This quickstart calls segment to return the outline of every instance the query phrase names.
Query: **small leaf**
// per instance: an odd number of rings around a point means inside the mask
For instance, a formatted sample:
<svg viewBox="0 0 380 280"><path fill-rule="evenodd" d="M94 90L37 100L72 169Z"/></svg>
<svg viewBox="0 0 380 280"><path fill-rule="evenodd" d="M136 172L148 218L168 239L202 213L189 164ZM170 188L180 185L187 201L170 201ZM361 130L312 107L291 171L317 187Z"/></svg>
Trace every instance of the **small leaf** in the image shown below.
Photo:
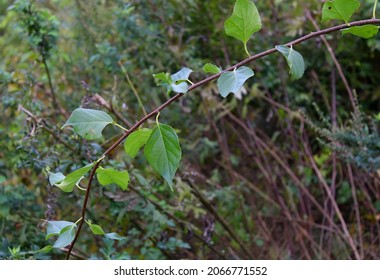
<svg viewBox="0 0 380 280"><path fill-rule="evenodd" d="M254 73L250 68L243 66L233 71L224 73L220 76L217 83L220 94L223 97L227 97L229 93L233 92L231 93L237 94L244 84L246 80L255 75L254 74Z"/></svg>
<svg viewBox="0 0 380 280"><path fill-rule="evenodd" d="M96 224L92 224L90 220L86 221L86 222L89 226L93 234L98 235L103 235L105 234L104 230L100 226Z"/></svg>
<svg viewBox="0 0 380 280"><path fill-rule="evenodd" d="M356 26L348 28L342 30L342 35L349 34L351 34L367 39L374 37L379 31L379 29L380 27L373 25L365 25L363 26Z"/></svg>
<svg viewBox="0 0 380 280"><path fill-rule="evenodd" d="M217 74L221 72L222 70L221 68L216 66L216 65L209 63L208 63L203 66L203 71L206 73Z"/></svg>
<svg viewBox="0 0 380 280"><path fill-rule="evenodd" d="M336 19L345 21L347 24L351 17L360 6L360 2L356 0L331 0L333 1L328 1L324 3L322 10L322 22L332 19Z"/></svg>
<svg viewBox="0 0 380 280"><path fill-rule="evenodd" d="M46 240L55 235L59 235L62 229L63 229L69 226L73 226L74 224L73 222L63 221L48 221L47 227L47 231Z"/></svg>
<svg viewBox="0 0 380 280"><path fill-rule="evenodd" d="M305 70L305 66L303 58L301 54L296 51L292 48L290 48L284 45L279 45L281 46L276 46L276 49L286 58L288 65L290 69L290 73L293 80L300 79L303 75Z"/></svg>
<svg viewBox="0 0 380 280"><path fill-rule="evenodd" d="M171 79L173 83L176 83L180 81L187 81L189 77L189 76L193 71L191 69L187 68L182 68L181 70L176 73L172 75L171 74Z"/></svg>
<svg viewBox="0 0 380 280"><path fill-rule="evenodd" d="M152 131L152 130L147 128L143 128L136 131L130 134L127 138L124 144L124 149L127 154L132 158L136 157L137 154L141 147L145 144L149 137Z"/></svg>
<svg viewBox="0 0 380 280"><path fill-rule="evenodd" d="M49 176L49 181L51 185L55 185L55 184L60 182L65 179L65 175L60 172L56 173L51 173L50 171Z"/></svg>
<svg viewBox="0 0 380 280"><path fill-rule="evenodd" d="M96 162L93 162L71 173L66 177L59 183L57 183L53 184L62 190L62 191L67 192L72 192L75 185L79 184L80 181L85 174L92 168L95 163Z"/></svg>
<svg viewBox="0 0 380 280"><path fill-rule="evenodd" d="M62 229L58 238L54 244L53 247L56 248L63 248L71 244L75 237L75 229L76 225L75 224L71 226L68 226Z"/></svg>
<svg viewBox="0 0 380 280"><path fill-rule="evenodd" d="M97 178L100 184L104 186L106 185L115 184L119 186L122 190L126 190L128 189L129 179L129 175L127 171L119 171L109 168L105 169L101 167L99 167L96 172L97 174Z"/></svg>
<svg viewBox="0 0 380 280"><path fill-rule="evenodd" d="M117 240L123 240L127 238L122 236L121 236L118 234L114 232L110 233L104 234L106 235L104 236L110 239Z"/></svg>
<svg viewBox="0 0 380 280"><path fill-rule="evenodd" d="M101 138L103 129L109 124L113 123L112 117L106 113L102 111L90 109L79 108L75 109L67 121L63 126L62 129L67 126L73 126L75 132L81 136L88 140L92 140Z"/></svg>
<svg viewBox="0 0 380 280"><path fill-rule="evenodd" d="M168 94L172 91L179 93L186 93L188 90L188 86L187 82L190 74L191 74L192 70L188 68L182 68L181 70L174 74L170 76L168 75L170 74L161 72L163 73L154 74L153 76L160 81L159 85L164 87L167 91L167 95Z"/></svg>
<svg viewBox="0 0 380 280"><path fill-rule="evenodd" d="M153 73L153 77L159 80L161 82L159 83L164 83L171 84L172 81L170 77L169 73L160 72L162 73L154 74Z"/></svg>
<svg viewBox="0 0 380 280"><path fill-rule="evenodd" d="M51 245L47 245L49 246L45 246L45 247L34 252L35 253L47 253L51 251L54 247Z"/></svg>
<svg viewBox="0 0 380 280"><path fill-rule="evenodd" d="M181 149L179 144L179 140L177 135L173 128L167 125L163 124L157 124L153 130L146 144L144 149L144 153L149 163L155 171L159 173L169 184L172 188L172 181L180 162L181 156Z"/></svg>
<svg viewBox="0 0 380 280"><path fill-rule="evenodd" d="M233 14L225 21L225 28L226 34L235 38L241 41L246 45L247 42L254 33L258 31L262 28L261 18L255 5L251 0L237 0L234 6Z"/></svg>
<svg viewBox="0 0 380 280"><path fill-rule="evenodd" d="M174 92L179 93L187 93L189 85L185 82L181 82L178 84L173 83L171 86L171 88Z"/></svg>

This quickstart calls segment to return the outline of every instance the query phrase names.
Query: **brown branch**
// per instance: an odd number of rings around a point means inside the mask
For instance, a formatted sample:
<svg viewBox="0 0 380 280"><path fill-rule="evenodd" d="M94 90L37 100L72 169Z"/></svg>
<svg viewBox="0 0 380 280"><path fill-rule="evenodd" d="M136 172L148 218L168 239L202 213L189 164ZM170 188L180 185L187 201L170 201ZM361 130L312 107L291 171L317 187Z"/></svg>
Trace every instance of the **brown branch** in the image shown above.
<svg viewBox="0 0 380 280"><path fill-rule="evenodd" d="M107 150L103 154L102 159L109 154L115 149L133 132L149 119L156 115L167 107L185 94L179 93L172 97L163 104L152 111L137 122L126 132ZM228 68L222 72L211 76L194 84L188 88L188 93L189 92L220 77L225 72L234 70L234 69L254 61L278 51L274 48L273 48L252 56ZM69 248L66 259L69 259L72 250L78 238L84 222L86 209L91 189L91 185L97 168L99 167L101 160L99 160L92 169L89 180L82 208L82 216L74 239ZM309 34L285 44L287 46L295 45L316 37L341 30L348 27L347 23L316 32L312 32ZM351 26L360 26L368 24L380 24L380 19L368 19L353 22L348 25Z"/></svg>

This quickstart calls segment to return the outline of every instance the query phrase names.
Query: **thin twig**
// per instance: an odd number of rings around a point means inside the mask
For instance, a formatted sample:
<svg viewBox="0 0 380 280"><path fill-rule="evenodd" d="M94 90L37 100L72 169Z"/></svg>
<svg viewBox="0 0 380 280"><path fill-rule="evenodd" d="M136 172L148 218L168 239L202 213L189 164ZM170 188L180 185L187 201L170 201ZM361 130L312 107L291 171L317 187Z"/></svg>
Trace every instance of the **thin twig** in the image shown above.
<svg viewBox="0 0 380 280"><path fill-rule="evenodd" d="M54 107L59 110L59 113L63 115L66 118L68 118L68 114L60 105L57 100L56 96L52 82L52 79L50 73L49 67L48 67L45 55L41 54L42 58L42 60L47 76L50 90L52 98L53 103L52 101Z"/></svg>
<svg viewBox="0 0 380 280"><path fill-rule="evenodd" d="M185 94L178 93L161 105L142 118L137 122L107 150L103 154L104 157L111 153L115 149L133 132L149 119L156 115L167 107L172 103L176 101ZM234 70L234 69L254 61L273 53L277 52L276 48L273 48L252 56L228 68L222 72L211 76L189 87L188 92L189 92L220 77L225 72ZM82 207L82 219L79 225L74 239L70 246L66 259L69 259L72 250L79 236L84 220L88 200L91 189L91 185L97 168L98 168L102 160L99 160L94 166L91 172L85 197ZM288 46L295 45L316 37L341 30L347 27L346 23L316 32L312 32L284 45ZM350 26L360 26L368 24L380 24L380 20L376 19L368 19L366 20L361 20L350 23ZM303 189L307 192L309 190Z"/></svg>
<svg viewBox="0 0 380 280"><path fill-rule="evenodd" d="M353 107L355 114L359 114L356 104L353 92L344 73L340 64L336 57L334 52L331 46L325 37L326 36L320 36L321 39L325 45L332 59L337 70L348 93L352 107ZM320 31L320 29L317 23L312 16L309 10L305 9L306 16L313 25L316 30Z"/></svg>

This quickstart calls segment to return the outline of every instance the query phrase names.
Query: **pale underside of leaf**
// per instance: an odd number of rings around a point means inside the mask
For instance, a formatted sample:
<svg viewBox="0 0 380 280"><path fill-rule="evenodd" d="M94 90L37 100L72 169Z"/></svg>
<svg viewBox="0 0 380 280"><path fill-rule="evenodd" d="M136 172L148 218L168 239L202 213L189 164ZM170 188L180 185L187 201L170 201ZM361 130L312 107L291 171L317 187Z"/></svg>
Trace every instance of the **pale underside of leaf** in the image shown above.
<svg viewBox="0 0 380 280"><path fill-rule="evenodd" d="M63 125L62 129L68 126L73 126L75 132L81 136L88 140L92 140L97 139L102 137L102 132L105 127L109 124L113 123L112 117L106 113L102 111L90 109L79 108L74 110L67 122Z"/></svg>
<svg viewBox="0 0 380 280"><path fill-rule="evenodd" d="M217 83L220 95L224 97L228 96L229 93L232 93L237 94L243 86L247 79L251 78L250 77L254 76L254 72L249 68L245 66L243 66L239 68L229 72L223 73L219 78Z"/></svg>

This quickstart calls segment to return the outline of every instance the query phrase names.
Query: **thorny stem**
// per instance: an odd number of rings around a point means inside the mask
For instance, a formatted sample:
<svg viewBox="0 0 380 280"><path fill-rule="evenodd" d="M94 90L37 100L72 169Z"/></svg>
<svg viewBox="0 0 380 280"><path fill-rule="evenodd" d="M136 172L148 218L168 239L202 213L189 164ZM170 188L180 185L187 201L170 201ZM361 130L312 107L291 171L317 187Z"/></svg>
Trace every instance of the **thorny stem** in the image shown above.
<svg viewBox="0 0 380 280"><path fill-rule="evenodd" d="M149 119L156 115L167 107L172 103L176 101L185 94L178 93L161 105L138 121L127 131L110 147L103 153L103 158L112 152L117 147L133 132ZM219 73L200 81L189 87L188 92L192 91L197 88L214 80L221 76L225 72L234 70L234 69L254 61L273 53L277 52L276 48L272 48L263 52L250 57L234 65ZM69 248L66 259L70 259L71 252L80 234L84 221L86 209L91 189L92 182L96 171L102 161L100 159L94 166L90 174L88 185L84 200L82 207L82 218L80 222L74 239ZM319 36L338 31L347 28L347 24L343 24L315 32L312 32L286 44L285 45L289 47ZM352 22L351 21L350 26L362 26L368 24L380 24L380 20L376 19L369 19Z"/></svg>

